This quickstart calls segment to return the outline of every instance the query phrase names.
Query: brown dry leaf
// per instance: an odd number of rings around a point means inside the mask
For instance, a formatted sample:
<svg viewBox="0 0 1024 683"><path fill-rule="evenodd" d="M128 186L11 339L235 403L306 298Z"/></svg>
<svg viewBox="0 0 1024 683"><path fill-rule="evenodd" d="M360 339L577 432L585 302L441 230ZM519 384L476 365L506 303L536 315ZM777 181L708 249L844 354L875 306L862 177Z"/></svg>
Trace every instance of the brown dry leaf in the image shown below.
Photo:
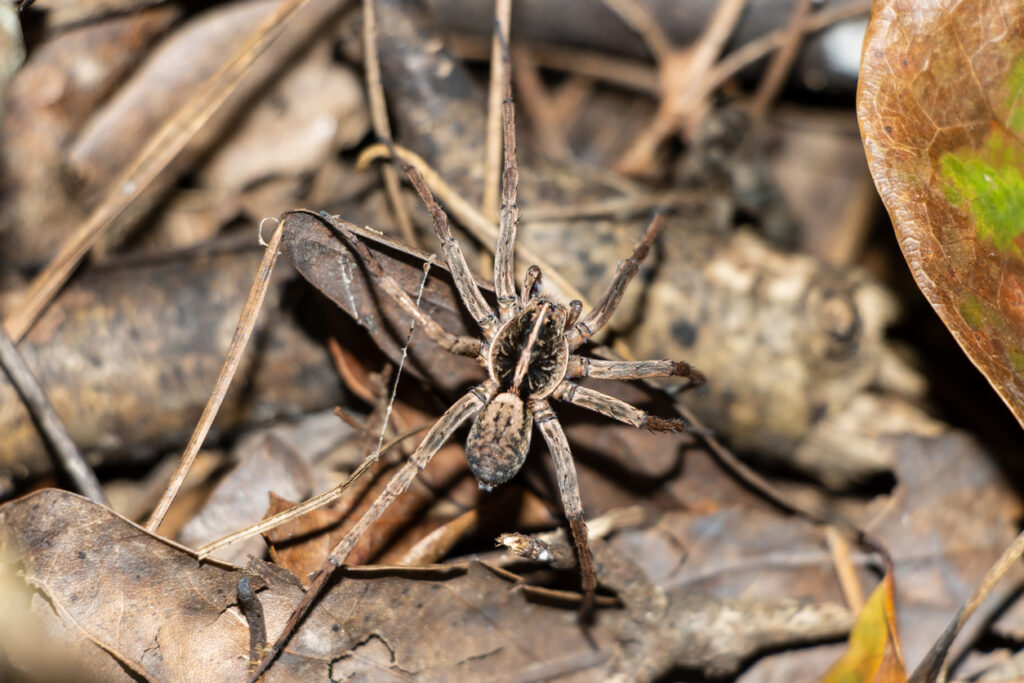
<svg viewBox="0 0 1024 683"><path fill-rule="evenodd" d="M1019 421L1024 423L1024 242L1021 217L1024 213L1024 95L1024 6L1016 0L995 0L980 8L976 3L933 0L885 0L875 3L864 47L858 101L858 114L872 175L892 218L899 242L917 284L974 364L979 367Z"/></svg>
<svg viewBox="0 0 1024 683"><path fill-rule="evenodd" d="M267 178L300 176L311 173L328 161L338 148L350 147L362 138L369 129L369 119L361 84L352 69L336 61L333 40L321 39L275 83L238 125L204 165L199 178L200 183L219 189L239 191Z"/></svg>
<svg viewBox="0 0 1024 683"><path fill-rule="evenodd" d="M900 649L894 602L894 589L892 575L887 573L864 605L851 632L846 653L826 674L821 683L905 683L907 679Z"/></svg>
<svg viewBox="0 0 1024 683"><path fill-rule="evenodd" d="M133 160L148 139L182 103L188 101L224 63L226 58L239 50L254 31L276 10L279 3L273 0L261 0L213 8L192 18L154 49L132 75L103 106L94 112L69 151L69 165L84 185L83 194L92 200Z"/></svg>
<svg viewBox="0 0 1024 683"><path fill-rule="evenodd" d="M277 495L295 498L304 498L329 486L297 452L272 435L267 435L248 445L237 464L215 487L200 511L186 523L176 538L185 545L196 548L259 521L267 506L268 494L272 502ZM244 562L249 555L262 557L266 545L257 537L215 551L212 556L235 563Z"/></svg>
<svg viewBox="0 0 1024 683"><path fill-rule="evenodd" d="M619 588L648 609L601 610L590 633L597 647L592 647L567 608L527 600L526 593L498 574L475 563L466 567L399 569L386 567L349 568L310 614L265 681L413 677L422 680L488 680L514 672L523 680L605 680L618 673L620 680L648 680L678 665L718 674L735 671L748 657L765 648L835 636L850 626L846 611L834 605L801 605L792 601L720 600L688 590L670 594L667 602L634 568L600 550L598 560L612 584L617 580L636 584ZM248 577L265 611L268 635L273 639L303 594L295 578L280 568L255 560L246 571L215 561L199 562L178 545L144 532L123 518L76 495L48 489L0 507L0 595L4 607L0 647L16 668L49 671L56 662L76 666L76 679L131 680L242 680L246 673L249 631L246 620L237 610L236 586L241 577ZM49 669L38 669L38 658L49 659Z"/></svg>
<svg viewBox="0 0 1024 683"><path fill-rule="evenodd" d="M45 490L0 508L0 524L6 585L20 585L19 592L1 597L8 607L19 607L13 631L25 630L40 619L47 635L35 649L19 650L25 642L7 627L0 643L13 664L31 666L32 653L55 659L54 653L86 654L95 678L130 681L132 675L151 680L243 680L246 674L249 628L235 605L237 580L248 575L263 605L270 637L277 633L302 595L295 578L267 563L255 562L247 572L216 562L198 562L177 545L151 535L105 509L68 492ZM568 610L528 602L515 587L477 564L467 569L438 570L350 569L308 618L269 674L266 681L344 679L348 676L417 676L423 680L480 679L511 671L552 675L594 668L608 657L592 650ZM610 632L599 625L591 632L603 648L610 647Z"/></svg>
<svg viewBox="0 0 1024 683"><path fill-rule="evenodd" d="M352 508L351 496L347 496L283 524L263 534L269 547L271 560L276 564L296 575L304 587L308 586L312 575L322 567L324 561L334 546L345 534L341 524ZM289 509L296 504L270 491L265 517L269 517ZM358 487L350 491L354 496L362 493L363 488Z"/></svg>
<svg viewBox="0 0 1024 683"><path fill-rule="evenodd" d="M142 13L151 5L158 4L160 0L82 0L72 3L62 2L58 0L42 0L32 3L27 3L23 6L34 11L41 11L47 30L55 32L64 29L107 18Z"/></svg>
<svg viewBox="0 0 1024 683"><path fill-rule="evenodd" d="M368 277L359 259L341 239L315 214L298 211L286 214L283 249L300 273L312 284L367 329L376 345L391 358L397 360L408 333L410 318ZM456 356L441 349L421 329L414 329L404 371L428 380L431 386L453 392L463 389L467 384L484 380L483 370L472 360ZM422 264L432 257L388 238L377 232L346 223L347 227L360 236L388 274L395 278L412 297L416 296L423 278ZM421 300L421 307L446 329L456 334L470 334L473 323L455 296L453 284L444 267L435 263L431 268Z"/></svg>
<svg viewBox="0 0 1024 683"><path fill-rule="evenodd" d="M897 485L890 495L874 500L855 517L890 549L895 567L894 579L898 592L901 647L908 669L916 669L950 622L1016 536L1022 508L1020 498L991 453L964 432L949 428L936 435L894 435L880 437L895 444ZM991 587L992 601L1008 600L1014 590L1013 579ZM1014 574L1016 581L1023 575L1018 567Z"/></svg>
<svg viewBox="0 0 1024 683"><path fill-rule="evenodd" d="M245 673L248 632L245 621L232 606L241 571L215 562L200 564L175 544L150 535L107 510L65 491L45 490L0 508L0 540L7 577L18 571L23 593L4 595L6 621L2 640L6 655L16 665L66 652L68 660L85 653L93 667L93 677L112 681L133 679L186 680L199 670L211 680L239 680ZM21 624L37 624L47 638L26 644L18 635Z"/></svg>

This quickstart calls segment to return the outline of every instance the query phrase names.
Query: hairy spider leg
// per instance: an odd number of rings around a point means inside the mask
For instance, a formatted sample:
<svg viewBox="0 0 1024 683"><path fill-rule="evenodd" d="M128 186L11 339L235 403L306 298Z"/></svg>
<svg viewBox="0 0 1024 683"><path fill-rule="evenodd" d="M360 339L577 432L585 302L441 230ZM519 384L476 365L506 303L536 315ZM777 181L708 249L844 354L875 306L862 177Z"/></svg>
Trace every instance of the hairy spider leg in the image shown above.
<svg viewBox="0 0 1024 683"><path fill-rule="evenodd" d="M542 278L541 269L536 265L531 265L527 270L524 279L521 295L521 300L524 307L527 303L540 295Z"/></svg>
<svg viewBox="0 0 1024 683"><path fill-rule="evenodd" d="M566 335L570 350L574 350L584 343L606 325L619 304L626 289L636 274L640 265L646 257L653 242L663 227L665 217L661 214L655 214L641 239L637 242L630 257L621 263L614 278L593 309L574 325Z"/></svg>
<svg viewBox="0 0 1024 683"><path fill-rule="evenodd" d="M691 387L705 383L705 375L684 361L660 360L626 361L622 360L601 360L573 354L569 359L566 375L569 379L588 377L600 379L629 380L677 376L689 378Z"/></svg>
<svg viewBox="0 0 1024 683"><path fill-rule="evenodd" d="M557 418L546 399L532 399L529 404L535 422L542 434L547 444L555 465L557 481L565 515L569 523L580 566L583 601L581 605L580 614L587 618L591 615L597 586L597 578L581 501L576 471L567 439Z"/></svg>
<svg viewBox="0 0 1024 683"><path fill-rule="evenodd" d="M321 212L320 216L356 251L373 277L391 298L399 304L405 312L411 316L430 338L443 348L455 354L477 358L484 362L481 341L474 337L451 334L421 310L409 295L394 278L385 272L379 263L362 241L343 222L325 212Z"/></svg>
<svg viewBox="0 0 1024 683"><path fill-rule="evenodd" d="M486 339L491 340L495 335L500 324L494 312L486 301L470 269L459 244L452 234L447 215L434 198L429 188L419 172L411 166L402 162L400 157L393 155L392 159L397 159L402 163L404 171L430 213L435 233L441 245L445 261L449 268L461 299L471 315L481 328Z"/></svg>
<svg viewBox="0 0 1024 683"><path fill-rule="evenodd" d="M685 421L675 418L662 418L650 415L645 411L619 399L595 390L564 380L558 386L552 394L552 397L607 416L640 429L676 432L685 430L686 426Z"/></svg>

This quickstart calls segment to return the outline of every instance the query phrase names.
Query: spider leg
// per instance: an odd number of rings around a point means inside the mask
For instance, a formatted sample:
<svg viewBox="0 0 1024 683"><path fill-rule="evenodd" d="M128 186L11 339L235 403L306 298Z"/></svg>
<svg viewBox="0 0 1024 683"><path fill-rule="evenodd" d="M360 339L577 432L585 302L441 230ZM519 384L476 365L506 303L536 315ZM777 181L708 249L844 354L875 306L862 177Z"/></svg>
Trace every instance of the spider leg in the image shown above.
<svg viewBox="0 0 1024 683"><path fill-rule="evenodd" d="M663 227L664 219L663 214L655 214L643 236L636 244L630 257L621 263L614 278L595 306L567 332L566 337L570 350L576 349L606 325L620 302L626 289L638 270L640 264L646 257L653 242Z"/></svg>
<svg viewBox="0 0 1024 683"><path fill-rule="evenodd" d="M627 380L660 377L680 376L690 379L690 387L702 384L706 381L704 374L685 362L666 360L620 361L601 360L571 354L566 373L567 378L591 377L601 379L610 379Z"/></svg>
<svg viewBox="0 0 1024 683"><path fill-rule="evenodd" d="M504 157L504 166L502 174L501 205L498 237L495 247L494 270L494 283L500 319L504 322L512 318L522 308L515 289L514 262L515 239L519 220L519 210L517 201L519 176L516 153L515 113L511 83L511 65L508 48L508 26L499 26L495 29L501 48L501 56L503 64L503 79L502 126Z"/></svg>
<svg viewBox="0 0 1024 683"><path fill-rule="evenodd" d="M392 299L408 314L413 317L416 322L433 341L443 348L453 353L482 359L482 343L478 338L451 334L416 306L415 302L394 278L386 273L380 264L361 240L340 221L323 211L320 216L343 237L362 259L372 276Z"/></svg>
<svg viewBox="0 0 1024 683"><path fill-rule="evenodd" d="M314 578L300 603L293 612L281 633L250 680L257 680L280 653L289 640L298 625L323 592L328 580L336 568L342 565L357 542L382 515L393 501L407 490L416 476L428 463L443 444L460 425L475 415L497 391L497 384L491 380L471 390L448 409L434 425L406 463L394 474L384 490L333 549L324 565Z"/></svg>
<svg viewBox="0 0 1024 683"><path fill-rule="evenodd" d="M555 464L557 480L565 514L569 524L579 561L583 594L583 601L580 612L586 620L589 616L592 609L597 585L597 580L593 557L588 538L588 532L584 517L575 467L573 462L570 448L563 430L547 400L543 399L533 399L529 405L534 417L534 421L540 430L548 446Z"/></svg>
<svg viewBox="0 0 1024 683"><path fill-rule="evenodd" d="M451 271L455 285L462 301L471 315L481 327L485 337L489 340L493 338L497 331L498 321L494 313L484 298L467 263L460 246L452 234L447 215L437 203L423 178L415 168L402 162L403 169L430 213L435 233L441 245L446 263ZM391 157L401 159L396 154Z"/></svg>
<svg viewBox="0 0 1024 683"><path fill-rule="evenodd" d="M675 418L661 418L654 416L622 400L592 389L567 381L562 381L552 393L553 397L596 412L641 429L653 431L666 431L675 432L682 431L687 427L682 420Z"/></svg>

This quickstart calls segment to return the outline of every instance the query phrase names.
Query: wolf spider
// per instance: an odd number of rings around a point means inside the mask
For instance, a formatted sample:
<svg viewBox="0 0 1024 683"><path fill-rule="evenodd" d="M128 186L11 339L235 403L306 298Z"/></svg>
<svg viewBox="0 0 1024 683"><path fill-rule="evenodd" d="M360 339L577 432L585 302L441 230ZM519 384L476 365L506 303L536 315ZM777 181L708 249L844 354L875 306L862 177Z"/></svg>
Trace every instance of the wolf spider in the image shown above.
<svg viewBox="0 0 1024 683"><path fill-rule="evenodd" d="M527 270L521 291L517 292L514 277L514 247L518 221L518 174L510 78L506 75L503 120L504 163L499 231L493 260L497 312L487 303L450 228L448 218L417 171L406 164L404 171L426 205L460 299L481 329L482 338L451 334L417 307L415 302L393 277L386 273L365 245L343 224L324 212L320 216L358 253L373 280L441 347L453 353L474 358L487 370L489 378L456 401L438 420L382 492L335 547L256 673L257 677L279 653L297 625L316 600L334 569L342 565L360 537L380 518L394 499L404 493L448 438L467 421L473 418L466 444L466 459L481 488L488 490L511 479L521 469L529 449L533 425L537 426L553 457L561 499L578 555L584 599L582 613L586 614L592 605L597 583L571 450L548 399L564 401L640 428L655 431L682 431L686 424L680 419L654 417L626 402L576 383L580 378L629 379L683 376L694 386L705 381L702 374L685 362L668 360L614 361L593 359L574 353L608 322L661 229L664 217L656 215L593 309L582 316L583 303L576 299L566 305L541 294L541 271L535 264Z"/></svg>

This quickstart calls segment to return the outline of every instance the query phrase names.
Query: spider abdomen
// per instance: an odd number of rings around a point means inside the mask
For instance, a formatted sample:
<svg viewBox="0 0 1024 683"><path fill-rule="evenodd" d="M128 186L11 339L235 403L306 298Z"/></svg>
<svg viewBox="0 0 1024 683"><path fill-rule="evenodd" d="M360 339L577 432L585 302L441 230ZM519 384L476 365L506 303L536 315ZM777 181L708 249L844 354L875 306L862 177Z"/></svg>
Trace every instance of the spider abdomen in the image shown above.
<svg viewBox="0 0 1024 683"><path fill-rule="evenodd" d="M473 423L466 444L466 457L471 470L482 489L488 490L511 479L523 465L529 448L532 428L532 417L521 399L512 393L502 392L486 404Z"/></svg>
<svg viewBox="0 0 1024 683"><path fill-rule="evenodd" d="M542 398L550 393L564 376L568 355L568 349L564 335L566 308L546 299L535 299L517 316L509 321L500 331L493 343L490 358L492 377L499 382L500 391L510 391L524 398Z"/></svg>

